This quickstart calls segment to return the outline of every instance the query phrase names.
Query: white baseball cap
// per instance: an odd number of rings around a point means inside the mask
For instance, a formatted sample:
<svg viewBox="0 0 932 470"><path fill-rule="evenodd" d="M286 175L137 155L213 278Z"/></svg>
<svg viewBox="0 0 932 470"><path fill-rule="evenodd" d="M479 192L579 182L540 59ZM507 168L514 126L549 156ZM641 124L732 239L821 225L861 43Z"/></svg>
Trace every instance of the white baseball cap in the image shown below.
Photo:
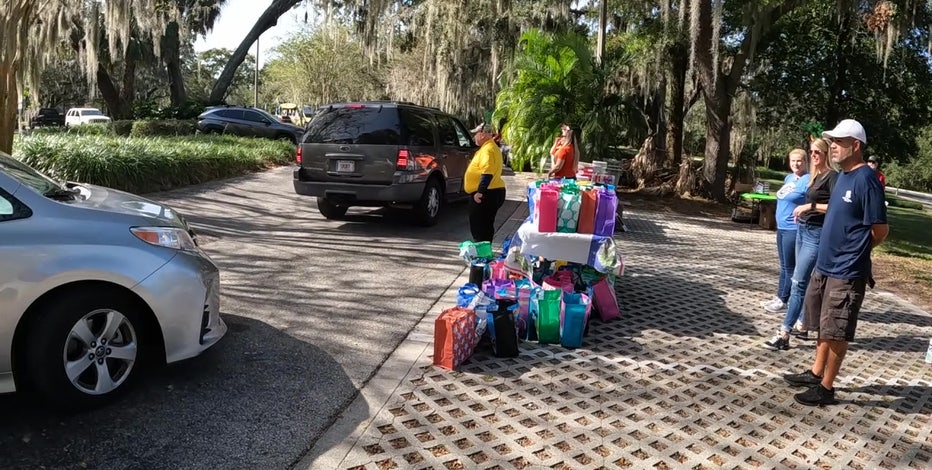
<svg viewBox="0 0 932 470"><path fill-rule="evenodd" d="M834 129L822 133L822 137L828 139L836 139L849 137L857 139L866 145L867 143L866 133L863 127L858 121L851 119L844 119L838 123Z"/></svg>

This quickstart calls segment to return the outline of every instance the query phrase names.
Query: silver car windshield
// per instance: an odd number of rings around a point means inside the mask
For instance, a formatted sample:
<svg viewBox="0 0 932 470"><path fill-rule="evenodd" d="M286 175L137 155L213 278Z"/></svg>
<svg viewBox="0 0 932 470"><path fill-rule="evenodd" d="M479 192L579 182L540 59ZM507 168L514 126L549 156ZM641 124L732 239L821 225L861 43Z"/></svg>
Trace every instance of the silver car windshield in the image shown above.
<svg viewBox="0 0 932 470"><path fill-rule="evenodd" d="M29 187L44 195L50 192L61 189L60 185L52 179L21 162L0 151L0 170L24 185Z"/></svg>

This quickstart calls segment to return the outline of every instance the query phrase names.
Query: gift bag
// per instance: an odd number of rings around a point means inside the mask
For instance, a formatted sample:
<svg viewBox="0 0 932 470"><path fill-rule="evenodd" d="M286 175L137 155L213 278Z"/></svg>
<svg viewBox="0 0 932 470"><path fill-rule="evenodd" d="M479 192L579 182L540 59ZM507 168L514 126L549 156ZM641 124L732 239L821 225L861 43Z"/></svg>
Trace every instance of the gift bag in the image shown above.
<svg viewBox="0 0 932 470"><path fill-rule="evenodd" d="M563 290L541 290L541 297L538 301L538 316L536 321L538 340L541 343L559 343L560 314L562 309L562 302Z"/></svg>
<svg viewBox="0 0 932 470"><path fill-rule="evenodd" d="M541 187L539 193L540 193L538 223L538 232L557 232L557 219L559 192L555 189L551 187Z"/></svg>
<svg viewBox="0 0 932 470"><path fill-rule="evenodd" d="M607 278L604 278L593 285L593 301L599 314L601 321L606 322L615 319L620 318L619 308L616 295L614 290Z"/></svg>
<svg viewBox="0 0 932 470"><path fill-rule="evenodd" d="M515 300L501 299L496 301L496 309L492 312L493 326L494 332L492 344L493 352L496 357L515 357L519 356L518 339L515 318L515 311L517 307L517 303Z"/></svg>
<svg viewBox="0 0 932 470"><path fill-rule="evenodd" d="M539 301L542 296L540 286L534 285L531 290L530 297L530 305L527 317L526 318L525 333L522 337L519 333L520 338L527 341L538 341L537 330L537 320L539 316Z"/></svg>
<svg viewBox="0 0 932 470"><path fill-rule="evenodd" d="M476 296L479 292L479 286L473 283L467 283L461 287L458 291L457 298L457 307L466 308L470 305Z"/></svg>
<svg viewBox="0 0 932 470"><path fill-rule="evenodd" d="M578 188L574 186L569 186L564 188L560 195L558 202L557 232L566 233L576 233L581 203L581 198Z"/></svg>
<svg viewBox="0 0 932 470"><path fill-rule="evenodd" d="M491 259L493 256L493 251L491 242L487 241L483 241L475 243L475 247L477 256L479 258Z"/></svg>
<svg viewBox="0 0 932 470"><path fill-rule="evenodd" d="M605 190L599 191L597 201L595 224L593 233L596 235L612 237L614 234L617 204L617 197L613 189L611 190Z"/></svg>
<svg viewBox="0 0 932 470"><path fill-rule="evenodd" d="M586 234L590 234L594 233L596 215L597 201L599 190L591 189L581 192L581 202L577 229L577 233Z"/></svg>
<svg viewBox="0 0 932 470"><path fill-rule="evenodd" d="M531 298L534 286L532 281L528 279L515 280L515 284L517 295L517 315L516 324L519 338L527 339L527 326L530 320L529 316L531 308Z"/></svg>
<svg viewBox="0 0 932 470"><path fill-rule="evenodd" d="M434 351L433 364L452 371L472 355L477 340L476 335L476 317L474 311L463 308L456 307L451 309L444 310L435 321L434 342Z"/></svg>
<svg viewBox="0 0 932 470"><path fill-rule="evenodd" d="M587 323L591 304L586 294L566 293L564 296L564 312L561 318L560 333L560 341L562 346L569 348L576 348L581 347L585 328Z"/></svg>
<svg viewBox="0 0 932 470"><path fill-rule="evenodd" d="M575 288L574 289L573 273L567 270L560 270L543 279L542 285L544 289L558 289L567 292L574 292Z"/></svg>

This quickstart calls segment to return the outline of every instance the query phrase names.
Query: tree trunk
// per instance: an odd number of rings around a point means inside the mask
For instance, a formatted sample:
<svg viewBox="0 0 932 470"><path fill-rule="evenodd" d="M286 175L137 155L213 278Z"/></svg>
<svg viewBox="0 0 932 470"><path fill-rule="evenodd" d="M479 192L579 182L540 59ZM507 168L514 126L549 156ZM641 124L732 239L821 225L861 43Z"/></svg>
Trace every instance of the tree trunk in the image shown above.
<svg viewBox="0 0 932 470"><path fill-rule="evenodd" d="M686 76L688 69L688 51L686 45L678 41L669 50L670 63L669 74L669 87L670 103L667 111L666 160L664 164L672 166L682 161L683 145L683 132L685 116L687 111L685 94L686 82Z"/></svg>
<svg viewBox="0 0 932 470"><path fill-rule="evenodd" d="M713 42L721 39L712 35L712 1L699 0L699 30L693 45L697 71L706 108L706 138L705 155L701 175L693 185L676 184L682 195L688 192L722 202L727 200L725 184L728 163L730 158L731 104L748 60L755 50L760 51L766 47L766 38L773 26L782 16L798 6L802 0L785 0L777 5L763 8L760 14L754 15L756 24L747 25L741 35L742 40L735 55L730 60L723 55L716 58L712 56ZM724 66L730 63L730 67L727 71Z"/></svg>
<svg viewBox="0 0 932 470"><path fill-rule="evenodd" d="M645 105L644 111L649 131L648 135L631 164L631 171L637 182L638 188L642 188L653 183L656 178L656 174L659 169L663 168L665 159L665 152L663 148L664 139L666 132L666 126L664 120L665 87L661 86L653 92Z"/></svg>
<svg viewBox="0 0 932 470"><path fill-rule="evenodd" d="M171 104L174 107L181 107L187 100L187 96L181 67L179 29L177 22L173 21L167 27L162 43L163 59L169 79L169 85Z"/></svg>
<svg viewBox="0 0 932 470"><path fill-rule="evenodd" d="M6 63L0 63L0 152L4 152L8 154L12 154L13 134L13 130L17 128L17 118L18 92L15 80L15 75L12 71L12 67Z"/></svg>
<svg viewBox="0 0 932 470"><path fill-rule="evenodd" d="M831 72L831 80L829 84L829 100L826 108L824 125L825 129L833 128L844 111L844 91L848 85L847 71L848 65L848 59L851 47L851 32L850 26L851 14L846 10L838 13L839 17L833 55L835 62Z"/></svg>
<svg viewBox="0 0 932 470"><path fill-rule="evenodd" d="M263 13L232 55L214 86L209 97L209 103L219 103L223 101L234 78L236 71L247 55L249 50L262 33L277 24L278 18L302 0L273 0L270 5Z"/></svg>
<svg viewBox="0 0 932 470"><path fill-rule="evenodd" d="M111 76L103 66L98 64L97 75L98 89L107 106L113 120L124 120L133 118L133 102L134 84L133 75L135 71L135 59L131 59L128 55L126 62L123 79L123 89L118 89Z"/></svg>
<svg viewBox="0 0 932 470"><path fill-rule="evenodd" d="M39 2L21 2L5 2L3 7L4 11L0 16L0 68L0 151L11 154L14 134L14 130L18 127L18 104L20 96L16 81L16 71L21 68L25 59L22 53L29 40L29 34L25 33L32 26L33 18Z"/></svg>

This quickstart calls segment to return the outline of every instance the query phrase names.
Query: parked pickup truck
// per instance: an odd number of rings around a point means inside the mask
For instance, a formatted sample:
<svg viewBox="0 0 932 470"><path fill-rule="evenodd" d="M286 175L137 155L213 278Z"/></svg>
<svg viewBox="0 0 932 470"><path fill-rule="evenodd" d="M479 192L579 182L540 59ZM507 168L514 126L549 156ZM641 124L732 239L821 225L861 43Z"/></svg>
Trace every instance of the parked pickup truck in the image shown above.
<svg viewBox="0 0 932 470"><path fill-rule="evenodd" d="M33 128L47 126L64 126L65 122L65 116L56 109L54 108L41 108L36 116L31 119L30 123L30 127Z"/></svg>

